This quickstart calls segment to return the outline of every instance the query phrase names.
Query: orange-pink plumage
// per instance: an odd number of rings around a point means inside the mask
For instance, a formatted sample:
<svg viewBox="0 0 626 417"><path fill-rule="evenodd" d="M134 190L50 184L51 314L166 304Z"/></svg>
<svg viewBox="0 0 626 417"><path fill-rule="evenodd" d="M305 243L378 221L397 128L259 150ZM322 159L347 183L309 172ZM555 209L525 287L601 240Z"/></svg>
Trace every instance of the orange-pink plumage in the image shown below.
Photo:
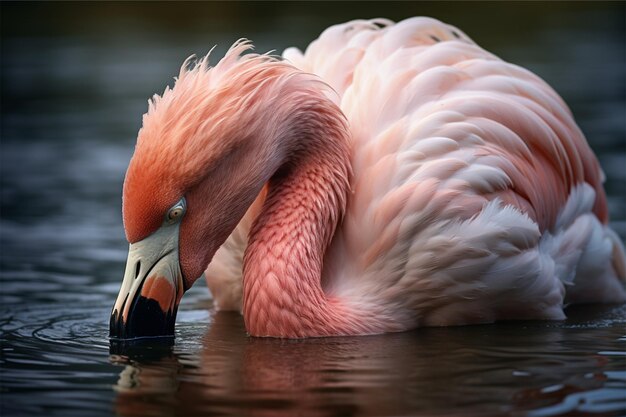
<svg viewBox="0 0 626 417"><path fill-rule="evenodd" d="M483 50L459 30L431 18L412 18L395 24L386 20L354 21L329 28L303 52L288 48L282 61L266 55L241 54L250 48L247 42L237 42L214 68L208 67L208 56L190 69L185 62L175 86L151 102L127 176L124 191L124 222L130 244L142 241L169 224L174 224L180 265L171 270L188 287L204 272L219 309L242 309L248 332L255 336L296 337L366 334L406 330L420 326L482 323L502 319L563 319L563 305L572 302L624 302L624 253L621 241L609 227L602 171L564 101L540 78ZM168 209L180 200L184 218L162 223ZM167 294L164 285L161 279L158 294ZM121 293L114 310L125 302Z"/></svg>

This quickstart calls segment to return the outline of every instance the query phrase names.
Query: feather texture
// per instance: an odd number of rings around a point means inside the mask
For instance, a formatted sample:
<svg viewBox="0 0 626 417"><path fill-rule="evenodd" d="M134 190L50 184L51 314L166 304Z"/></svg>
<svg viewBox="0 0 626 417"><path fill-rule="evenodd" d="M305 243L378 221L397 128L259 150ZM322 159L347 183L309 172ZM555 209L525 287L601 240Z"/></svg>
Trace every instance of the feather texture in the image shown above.
<svg viewBox="0 0 626 417"><path fill-rule="evenodd" d="M564 302L621 302L626 300L623 245L607 225L608 217L601 168L564 102L545 82L531 72L502 60L481 48L458 29L430 18L411 18L396 24L384 19L354 21L329 28L303 52L291 47L282 56L301 71L317 75L338 94L325 93L345 113L350 133L350 163L353 171L345 212L324 255L321 285L328 300L342 300L345 309L376 314L376 325L367 328L354 324L354 333L403 330L422 325L443 325L488 322L500 319L562 319ZM251 209L224 247L217 253L206 275L229 277L221 282L208 280L220 307L241 308L239 265L247 240L243 238L262 209ZM255 301L256 305L288 304L285 284L278 276L265 282L269 287L254 296L278 299ZM240 50L235 49L218 65L233 65ZM270 310L261 314L292 314L287 309ZM286 322L302 319L285 317Z"/></svg>

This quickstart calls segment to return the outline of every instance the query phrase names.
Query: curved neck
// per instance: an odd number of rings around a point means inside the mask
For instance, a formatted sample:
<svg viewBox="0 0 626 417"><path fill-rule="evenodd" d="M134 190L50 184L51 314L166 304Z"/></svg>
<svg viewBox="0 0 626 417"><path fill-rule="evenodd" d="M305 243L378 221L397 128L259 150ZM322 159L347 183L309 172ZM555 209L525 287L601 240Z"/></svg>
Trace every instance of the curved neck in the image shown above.
<svg viewBox="0 0 626 417"><path fill-rule="evenodd" d="M344 212L349 185L350 166L349 141L340 110L328 101L310 107L299 122L299 134L292 137L300 145L288 144L293 149L297 149L277 171L269 181L269 193L263 208L251 230L249 242L244 258L243 279L243 312L248 332L255 336L298 337L373 333L378 330L366 328L362 317L340 300L327 297L320 285L324 255ZM302 125L311 127L303 130Z"/></svg>

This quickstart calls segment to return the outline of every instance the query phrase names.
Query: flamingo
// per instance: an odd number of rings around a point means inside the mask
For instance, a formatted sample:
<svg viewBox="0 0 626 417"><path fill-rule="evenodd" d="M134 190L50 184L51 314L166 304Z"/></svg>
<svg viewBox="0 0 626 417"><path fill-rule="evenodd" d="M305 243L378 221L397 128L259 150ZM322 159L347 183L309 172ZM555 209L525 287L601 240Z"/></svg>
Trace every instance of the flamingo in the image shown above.
<svg viewBox="0 0 626 417"><path fill-rule="evenodd" d="M609 228L602 169L564 101L539 77L484 50L457 28L431 18L417 17L394 23L386 19L358 20L329 27L303 53L294 47L284 51L282 58L252 53L250 41L238 40L213 68L207 57L184 63L173 87L151 99L125 179L123 191L123 217L129 252L124 279L111 316L110 336L121 339L173 335L176 312L182 294L204 274L218 309L241 311L249 335L288 338L373 334L403 331L423 326L460 325L518 319L562 320L567 303L625 302L626 263L621 239Z"/></svg>

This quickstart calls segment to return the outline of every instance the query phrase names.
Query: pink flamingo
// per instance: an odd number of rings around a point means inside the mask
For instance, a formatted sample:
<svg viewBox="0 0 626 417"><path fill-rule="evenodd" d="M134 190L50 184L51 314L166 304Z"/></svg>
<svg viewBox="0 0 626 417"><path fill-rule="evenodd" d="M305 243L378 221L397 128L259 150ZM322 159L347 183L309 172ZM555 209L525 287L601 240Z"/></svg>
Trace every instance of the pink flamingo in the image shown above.
<svg viewBox="0 0 626 417"><path fill-rule="evenodd" d="M385 19L351 21L328 29L302 53L292 47L284 52L285 61L266 55L244 54L251 46L246 40L235 43L216 67L209 67L207 55L194 66L185 61L174 87L151 99L126 176L123 194L123 218L130 249L124 280L111 317L111 337L118 338L172 335L179 298L205 272L218 309L241 309L249 335L296 338L317 336L358 335L402 331L422 326L457 325L515 319L563 319L565 303L624 302L626 266L622 242L608 226L607 206L600 166L563 100L541 78L482 49L458 29L430 18L411 18L395 24Z"/></svg>

